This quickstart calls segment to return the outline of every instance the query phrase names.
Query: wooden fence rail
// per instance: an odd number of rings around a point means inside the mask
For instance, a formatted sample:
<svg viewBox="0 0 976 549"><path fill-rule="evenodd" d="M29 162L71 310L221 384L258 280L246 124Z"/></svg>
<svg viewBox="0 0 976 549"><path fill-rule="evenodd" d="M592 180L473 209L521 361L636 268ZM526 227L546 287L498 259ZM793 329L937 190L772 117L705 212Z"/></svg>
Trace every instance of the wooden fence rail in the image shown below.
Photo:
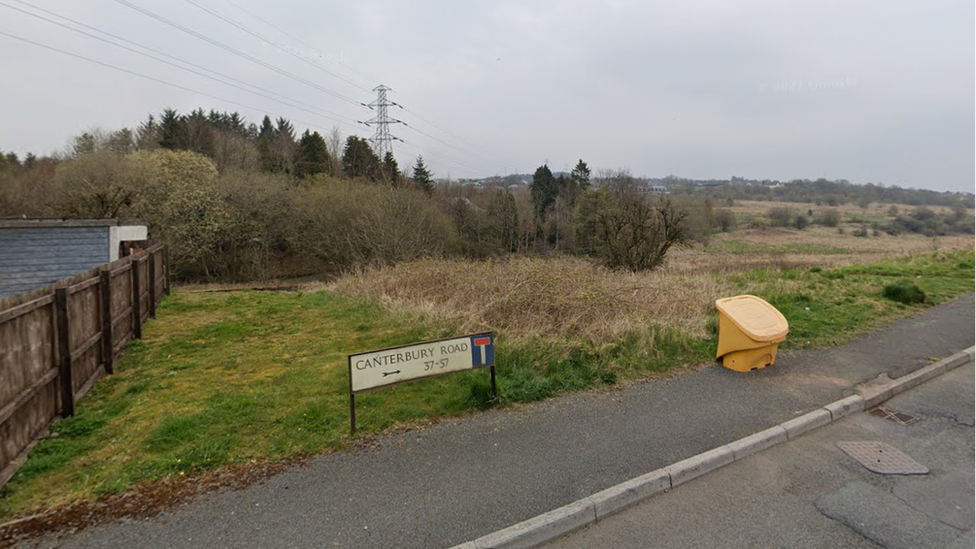
<svg viewBox="0 0 976 549"><path fill-rule="evenodd" d="M166 250L161 244L143 251L40 289L0 299L0 486L6 483L25 460L29 451L56 417L73 415L75 402L85 394L102 375L113 373L116 358L132 339L140 338L144 321L154 316L157 303L170 291Z"/></svg>

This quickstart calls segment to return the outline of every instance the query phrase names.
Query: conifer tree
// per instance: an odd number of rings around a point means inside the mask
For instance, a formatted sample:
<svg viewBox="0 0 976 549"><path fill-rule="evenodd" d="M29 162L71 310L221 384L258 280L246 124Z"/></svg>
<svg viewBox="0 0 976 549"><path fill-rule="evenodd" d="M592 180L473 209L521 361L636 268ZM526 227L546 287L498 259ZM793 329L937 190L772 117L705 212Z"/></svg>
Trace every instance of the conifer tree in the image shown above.
<svg viewBox="0 0 976 549"><path fill-rule="evenodd" d="M165 109L160 119L159 126L159 146L166 149L175 150L183 148L185 137L184 119L173 109Z"/></svg>
<svg viewBox="0 0 976 549"><path fill-rule="evenodd" d="M346 176L352 178L363 177L376 182L381 176L381 161L372 149L368 141L357 136L349 136L346 141L342 159L343 170Z"/></svg>
<svg viewBox="0 0 976 549"><path fill-rule="evenodd" d="M431 172L427 168L421 155L418 155L415 166L413 168L413 179L425 192L428 196L432 195L434 188L433 180Z"/></svg>
<svg viewBox="0 0 976 549"><path fill-rule="evenodd" d="M275 129L269 116L265 115L262 121L258 134L257 145L261 169L265 171L274 171L274 164L272 151L275 137Z"/></svg>
<svg viewBox="0 0 976 549"><path fill-rule="evenodd" d="M321 173L327 173L331 171L331 161L324 138L318 132L310 133L307 129L302 136L298 144L298 152L295 161L295 175L300 178L304 178Z"/></svg>
<svg viewBox="0 0 976 549"><path fill-rule="evenodd" d="M394 187L399 186L402 178L402 174L399 169L398 164L392 152L391 151L387 151L383 159L382 169L384 180Z"/></svg>
<svg viewBox="0 0 976 549"><path fill-rule="evenodd" d="M213 123L202 109L196 109L188 115L182 117L183 139L178 148L198 153L213 158L215 151L215 133Z"/></svg>
<svg viewBox="0 0 976 549"><path fill-rule="evenodd" d="M554 203L559 191L558 183L554 177L548 165L544 164L535 171L530 187L530 192L533 204L536 220L541 224Z"/></svg>
<svg viewBox="0 0 976 549"><path fill-rule="evenodd" d="M4 155L6 161L6 165L14 169L18 169L21 168L21 162L16 153L14 152L9 152Z"/></svg>
<svg viewBox="0 0 976 549"><path fill-rule="evenodd" d="M159 147L160 137L160 127L151 113L145 122L139 125L136 132L136 148L140 150L154 150Z"/></svg>
<svg viewBox="0 0 976 549"><path fill-rule="evenodd" d="M88 132L84 132L79 136L75 137L72 146L72 151L75 156L80 156L86 154L92 153L97 149L95 136Z"/></svg>
<svg viewBox="0 0 976 549"><path fill-rule="evenodd" d="M295 139L294 128L292 124L287 120L279 117L277 120L272 148L273 168L271 171L290 174L294 172L293 162L296 155L298 146Z"/></svg>
<svg viewBox="0 0 976 549"><path fill-rule="evenodd" d="M589 190L590 184L590 179L591 171L587 164L581 159L572 171L570 177L571 179L581 191Z"/></svg>

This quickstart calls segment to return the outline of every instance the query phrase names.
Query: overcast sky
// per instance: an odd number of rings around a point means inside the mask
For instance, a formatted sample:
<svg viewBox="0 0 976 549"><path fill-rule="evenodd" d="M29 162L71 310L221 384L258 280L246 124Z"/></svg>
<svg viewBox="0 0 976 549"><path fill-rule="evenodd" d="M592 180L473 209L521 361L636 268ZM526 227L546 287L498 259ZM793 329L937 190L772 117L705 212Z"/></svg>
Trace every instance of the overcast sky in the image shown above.
<svg viewBox="0 0 976 549"><path fill-rule="evenodd" d="M407 108L390 113L410 125L390 129L407 142L394 145L400 164L410 164L422 152L437 176L470 177L532 171L546 160L554 170L570 169L580 157L594 168L628 168L636 175L706 178L826 178L945 190L974 191L974 62L974 3L970 1L656 1L471 2L192 0L297 53L298 59L182 0L124 0L314 84L315 88L223 50L113 0L0 0L30 12L34 5L286 97L315 106L304 111L136 55L0 5L0 31L133 71L195 91L172 87L0 35L0 150L46 154L62 148L70 137L92 127L132 127L163 108L237 110L256 123L265 112L293 119L298 130L329 131L340 120L342 133L369 137L373 131L355 123L375 115L359 105L375 98L369 90L381 83L394 88L389 97Z"/></svg>

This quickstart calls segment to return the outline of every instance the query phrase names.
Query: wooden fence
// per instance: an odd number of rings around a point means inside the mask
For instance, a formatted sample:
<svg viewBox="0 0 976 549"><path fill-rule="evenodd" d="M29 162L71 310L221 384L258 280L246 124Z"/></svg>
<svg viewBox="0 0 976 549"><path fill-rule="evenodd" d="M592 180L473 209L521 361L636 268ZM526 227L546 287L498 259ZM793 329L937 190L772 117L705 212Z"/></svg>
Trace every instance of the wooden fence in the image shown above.
<svg viewBox="0 0 976 549"><path fill-rule="evenodd" d="M57 416L66 417L73 415L75 402L84 395L101 376L113 372L115 360L132 339L141 337L142 326L149 317L154 317L156 305L169 290L167 251L162 245L155 245L144 251L48 286L0 300L0 487L8 480L25 460L29 451Z"/></svg>

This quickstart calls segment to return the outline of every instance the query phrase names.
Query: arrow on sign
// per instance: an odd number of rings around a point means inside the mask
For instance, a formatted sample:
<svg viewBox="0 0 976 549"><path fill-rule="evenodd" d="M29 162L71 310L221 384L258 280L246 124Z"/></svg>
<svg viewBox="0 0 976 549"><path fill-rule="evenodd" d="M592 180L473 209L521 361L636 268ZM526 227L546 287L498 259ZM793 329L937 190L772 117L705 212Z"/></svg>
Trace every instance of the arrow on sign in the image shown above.
<svg viewBox="0 0 976 549"><path fill-rule="evenodd" d="M383 377L387 377L387 376L401 373L400 370L396 370L396 371L389 372L385 372L383 373Z"/></svg>

